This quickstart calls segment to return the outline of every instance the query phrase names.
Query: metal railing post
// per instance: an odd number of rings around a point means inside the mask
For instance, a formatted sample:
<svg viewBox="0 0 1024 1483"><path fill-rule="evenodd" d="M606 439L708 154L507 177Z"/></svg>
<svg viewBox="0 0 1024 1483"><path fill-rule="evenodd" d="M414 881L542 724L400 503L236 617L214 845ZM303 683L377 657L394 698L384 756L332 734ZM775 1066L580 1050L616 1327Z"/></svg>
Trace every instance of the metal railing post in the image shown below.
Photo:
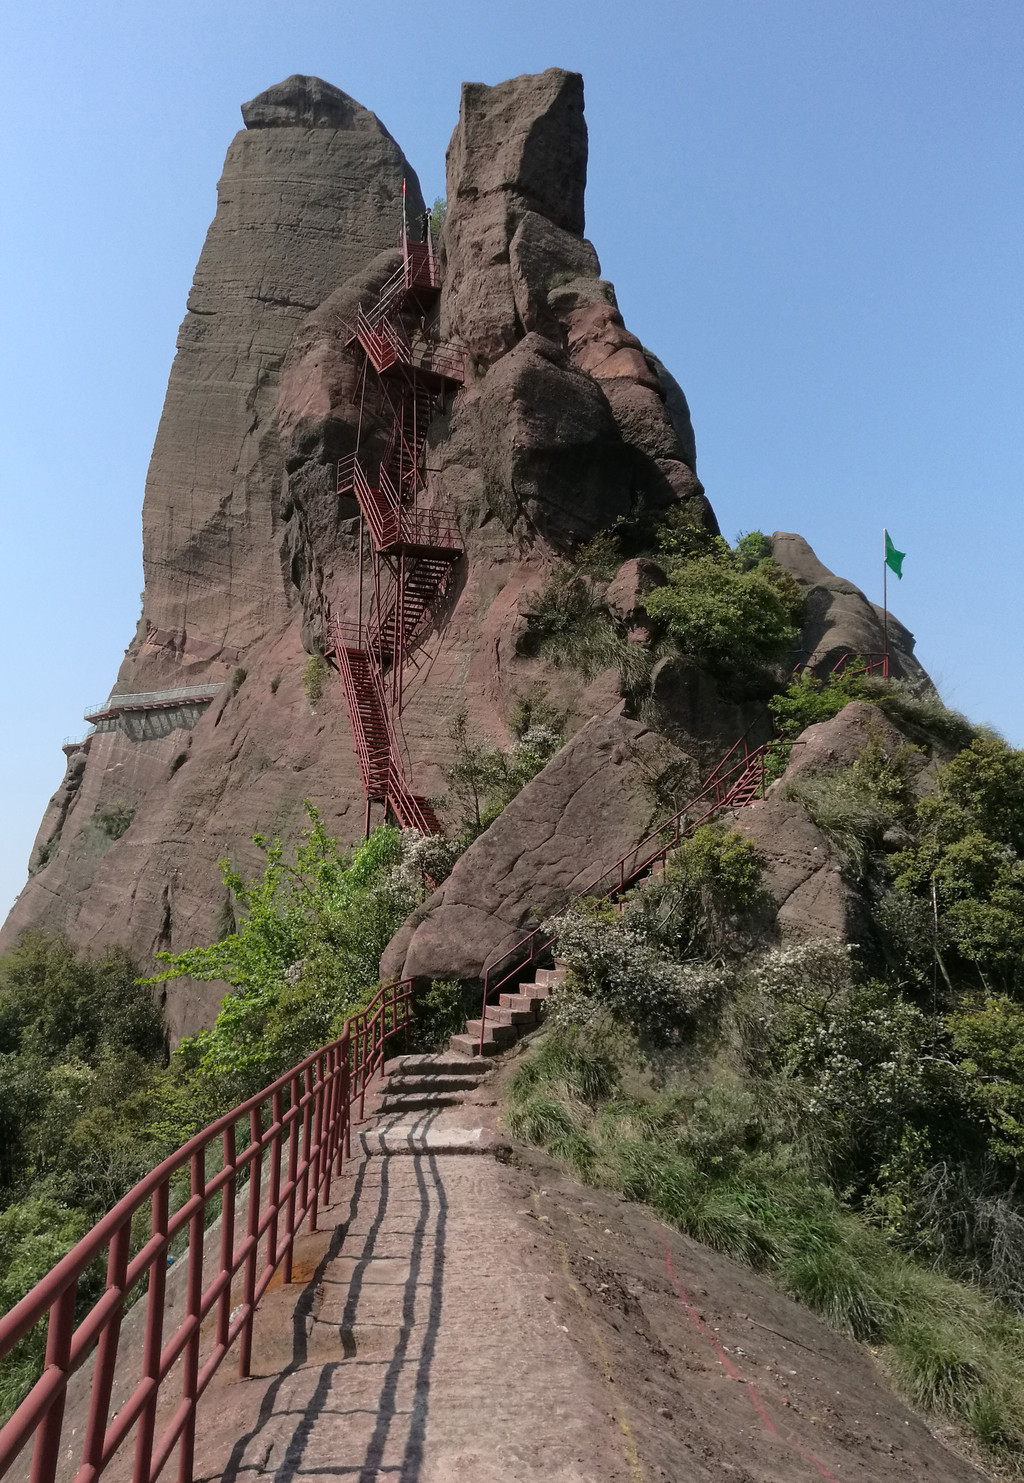
<svg viewBox="0 0 1024 1483"><path fill-rule="evenodd" d="M186 1305L186 1314L190 1327L182 1358L182 1400L186 1407L186 1416L179 1443L178 1483L192 1483L199 1360L205 1223L205 1150L201 1148L192 1153L190 1177L190 1200L197 1202L188 1222L189 1236Z"/></svg>
<svg viewBox="0 0 1024 1483"><path fill-rule="evenodd" d="M62 1372L64 1377L58 1394L50 1404L44 1420L36 1434L29 1483L53 1483L60 1452L61 1434L66 1392L66 1383L74 1321L77 1283L71 1283L55 1300L49 1312L43 1376L55 1370Z"/></svg>
<svg viewBox="0 0 1024 1483"><path fill-rule="evenodd" d="M97 1348L86 1430L78 1479L83 1483L90 1483L97 1475L101 1466L118 1346L129 1251L130 1221L126 1220L113 1235L108 1252L106 1291L117 1292L119 1300L114 1311L103 1328Z"/></svg>

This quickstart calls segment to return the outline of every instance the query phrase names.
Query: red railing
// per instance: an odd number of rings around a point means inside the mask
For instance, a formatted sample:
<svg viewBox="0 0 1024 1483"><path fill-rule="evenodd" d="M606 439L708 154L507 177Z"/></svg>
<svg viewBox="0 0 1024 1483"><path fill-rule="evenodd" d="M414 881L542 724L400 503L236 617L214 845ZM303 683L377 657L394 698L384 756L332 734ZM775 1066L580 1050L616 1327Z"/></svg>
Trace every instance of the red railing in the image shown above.
<svg viewBox="0 0 1024 1483"><path fill-rule="evenodd" d="M888 680L890 673L890 657L888 653L860 653L846 652L841 655L828 671L828 676L863 675L880 675ZM807 663L800 663L793 668L793 675L798 676L808 671L817 675L818 666Z"/></svg>
<svg viewBox="0 0 1024 1483"><path fill-rule="evenodd" d="M387 700L384 679L376 650L372 643L360 646L358 626L332 618L329 625L327 652L335 656L344 683L356 753L366 797L379 798L391 806L402 827L416 828L423 834L441 833L441 827L432 810L410 789L404 773L400 743ZM353 675L349 650L356 649L364 657L374 700L382 719L386 739L380 748L370 748L359 715L358 686Z"/></svg>
<svg viewBox="0 0 1024 1483"><path fill-rule="evenodd" d="M339 495L353 493L368 524L374 544L379 551L391 551L400 545L440 551L462 551L461 536L451 515L437 508L402 505L397 491L385 468L381 466L377 488L373 486L356 455L350 455L337 464L336 490Z"/></svg>
<svg viewBox="0 0 1024 1483"><path fill-rule="evenodd" d="M192 1480L197 1401L236 1342L240 1376L250 1373L254 1312L279 1268L285 1283L291 1282L293 1244L305 1220L316 1231L319 1205L329 1203L331 1184L350 1152L351 1108L357 1099L362 1117L367 1086L383 1063L385 1041L411 1021L411 979L380 987L371 1004L348 1018L342 1035L201 1132L139 1182L0 1322L0 1360L44 1318L48 1319L44 1372L0 1432L0 1477L7 1471L34 1433L30 1483L53 1483L66 1438L62 1435L67 1382L95 1351L87 1418L75 1483L94 1483L135 1430L133 1483L154 1483L177 1447L179 1483ZM115 1377L124 1389L126 1361L117 1370L122 1315L133 1292L146 1302L144 1341L128 1380L138 1379L111 1421L109 1413ZM170 1338L163 1334L170 1249L178 1236L186 1240L186 1313ZM103 1294L77 1323L75 1318L78 1283L88 1267L106 1255L106 1285ZM157 1409L162 1385L176 1369L180 1376L180 1401L157 1436ZM205 1234L212 1201L221 1216L214 1275L204 1286ZM133 1220L148 1211L149 1238L132 1254ZM208 1175L206 1158L213 1147L221 1168ZM188 1195L173 1209L178 1185L187 1177ZM244 1216L244 1235L236 1240L236 1213Z"/></svg>
<svg viewBox="0 0 1024 1483"><path fill-rule="evenodd" d="M724 807L745 805L765 793L765 759L771 742L750 749L745 736L740 738L710 773L699 793L668 819L664 821L586 888L576 894L576 899L595 898L602 901L621 895L629 886L665 857L679 842ZM554 945L555 938L537 926L484 971L478 1052L483 1055L488 1001Z"/></svg>

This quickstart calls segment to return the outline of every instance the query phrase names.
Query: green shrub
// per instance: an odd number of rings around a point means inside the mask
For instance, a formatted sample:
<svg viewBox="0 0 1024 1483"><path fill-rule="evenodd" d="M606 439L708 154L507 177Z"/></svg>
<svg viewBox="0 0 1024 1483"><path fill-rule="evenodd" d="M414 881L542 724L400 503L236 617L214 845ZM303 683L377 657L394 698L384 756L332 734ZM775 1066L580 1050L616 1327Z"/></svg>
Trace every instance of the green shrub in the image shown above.
<svg viewBox="0 0 1024 1483"><path fill-rule="evenodd" d="M488 826L517 794L546 764L564 742L564 731L552 711L548 720L533 719L532 709L523 702L513 716L514 743L509 751L473 740L466 714L461 712L450 725L449 733L453 746L453 758L443 770L450 797L459 807L458 843L463 849ZM551 709L538 705L539 716L546 715Z"/></svg>
<svg viewBox="0 0 1024 1483"><path fill-rule="evenodd" d="M792 679L786 689L772 698L769 705L778 736L791 742L808 726L830 719L841 711L851 700L864 698L865 687L863 677L856 674L857 662L855 661L840 674L832 674L823 679L819 678L808 668Z"/></svg>
<svg viewBox="0 0 1024 1483"><path fill-rule="evenodd" d="M302 681L305 694L311 704L315 704L323 697L326 679L329 672L329 668L323 656L319 654L311 654L308 659L303 671Z"/></svg>
<svg viewBox="0 0 1024 1483"><path fill-rule="evenodd" d="M112 801L98 805L92 816L92 822L98 831L110 840L117 840L125 834L133 821L136 811L136 807L122 800L112 800Z"/></svg>
<svg viewBox="0 0 1024 1483"><path fill-rule="evenodd" d="M759 908L765 899L761 883L763 862L755 845L739 831L714 822L700 826L667 856L661 873L642 882L629 896L629 914L634 921L642 922L648 935L679 959L719 957L731 948L739 918Z"/></svg>
<svg viewBox="0 0 1024 1483"><path fill-rule="evenodd" d="M948 989L967 987L1019 997L1024 988L1024 788L1024 752L1013 750L995 737L978 737L935 775L935 792L918 801L913 822L914 841L891 859L895 876L893 898L883 904L880 914L895 948L903 953L906 966L920 977L926 969L920 941L915 948L911 931L900 929L918 920ZM926 928L929 905L934 913Z"/></svg>
<svg viewBox="0 0 1024 1483"><path fill-rule="evenodd" d="M176 954L156 954L168 967L147 982L158 983L180 976L227 983L234 990L224 1000L216 1024L184 1044L181 1061L215 1089L218 1101L227 1107L258 1089L328 1039L344 1017L376 991L380 954L418 900L418 893L399 874L403 843L397 830L380 825L365 843L346 855L324 829L317 810L306 801L308 822L289 861L280 840L254 839L267 860L262 874L247 882L226 859L220 865L223 881L238 907L239 927L217 943Z"/></svg>
<svg viewBox="0 0 1024 1483"><path fill-rule="evenodd" d="M416 1052L436 1052L446 1049L451 1036L465 1031L468 1007L479 1013L479 994L474 990L468 990L457 980L432 980L427 989L415 995L413 1007L415 1017L410 1032L410 1050Z"/></svg>
<svg viewBox="0 0 1024 1483"><path fill-rule="evenodd" d="M654 590L644 599L648 614L663 625L680 650L701 663L747 667L782 659L797 639L804 598L792 578L772 561L763 561L745 570L714 555L700 557L672 571L667 585Z"/></svg>
<svg viewBox="0 0 1024 1483"><path fill-rule="evenodd" d="M531 599L526 608L526 627L518 642L519 652L544 658L555 666L575 669L586 679L592 679L604 669L622 666L627 656L627 640L594 582L573 567L561 566L555 569L545 587Z"/></svg>
<svg viewBox="0 0 1024 1483"><path fill-rule="evenodd" d="M238 667L233 670L229 680L229 694L233 697L237 694L241 687L247 677L247 670L243 667Z"/></svg>

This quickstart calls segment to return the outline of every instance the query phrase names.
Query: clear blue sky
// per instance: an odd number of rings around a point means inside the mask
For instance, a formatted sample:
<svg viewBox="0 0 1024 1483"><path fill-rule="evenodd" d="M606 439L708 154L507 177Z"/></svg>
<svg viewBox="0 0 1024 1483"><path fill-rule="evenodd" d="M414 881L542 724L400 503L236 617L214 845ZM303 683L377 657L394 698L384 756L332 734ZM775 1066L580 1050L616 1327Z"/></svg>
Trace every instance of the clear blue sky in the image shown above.
<svg viewBox="0 0 1024 1483"><path fill-rule="evenodd" d="M755 527L803 532L826 563L879 597L882 524L909 554L892 602L948 701L1024 745L1024 703L1017 643L1023 527L1021 235L1024 201L1021 83L1024 9L1019 0L686 0L625 4L522 0L372 5L306 0L166 0L161 4L38 1L6 9L2 130L4 353L0 362L0 500L3 512L2 665L5 722L0 743L0 914L22 884L31 840L47 798L63 774L62 739L83 733L82 708L106 696L139 614L143 481L191 274L215 203L215 183L243 101L292 72L319 73L377 112L418 169L428 199L444 191L444 155L464 78L489 82L556 64L584 72L591 146L587 226L631 328L667 361L691 399L701 475L727 535Z"/></svg>

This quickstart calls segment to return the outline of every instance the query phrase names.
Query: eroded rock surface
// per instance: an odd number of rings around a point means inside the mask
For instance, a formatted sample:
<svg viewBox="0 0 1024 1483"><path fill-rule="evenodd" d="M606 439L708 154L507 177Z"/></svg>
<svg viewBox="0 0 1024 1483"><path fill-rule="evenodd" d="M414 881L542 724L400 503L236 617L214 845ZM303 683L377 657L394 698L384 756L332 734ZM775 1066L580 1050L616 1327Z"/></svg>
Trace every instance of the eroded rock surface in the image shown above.
<svg viewBox="0 0 1024 1483"><path fill-rule="evenodd" d="M881 656L885 645L882 609L869 601L858 587L827 569L804 538L793 533L775 532L772 538L774 558L794 576L806 595L806 616L795 660L822 671L846 655ZM888 618L888 647L891 675L931 689L931 681L913 654L914 636L889 613Z"/></svg>
<svg viewBox="0 0 1024 1483"><path fill-rule="evenodd" d="M800 941L824 937L856 944L865 942L870 929L864 899L843 874L842 868L821 831L813 824L800 804L773 796L730 814L727 821L755 843L764 861L763 884L775 908L777 933L785 940Z"/></svg>
<svg viewBox="0 0 1024 1483"><path fill-rule="evenodd" d="M609 716L589 722L547 765L457 862L449 878L408 921L387 949L381 968L384 977L453 977L473 980L505 953L546 914L592 885L601 872L643 840L662 812L651 789L657 777L682 761L682 754L659 734L621 716Z"/></svg>
<svg viewBox="0 0 1024 1483"><path fill-rule="evenodd" d="M842 769L854 763L874 740L880 741L887 756L891 756L900 748L906 746L907 739L899 728L892 723L877 706L861 701L854 701L845 706L836 716L805 728L794 745L785 773L774 786L779 792L790 782L803 776ZM926 767L923 753L911 754L911 766L916 773Z"/></svg>

